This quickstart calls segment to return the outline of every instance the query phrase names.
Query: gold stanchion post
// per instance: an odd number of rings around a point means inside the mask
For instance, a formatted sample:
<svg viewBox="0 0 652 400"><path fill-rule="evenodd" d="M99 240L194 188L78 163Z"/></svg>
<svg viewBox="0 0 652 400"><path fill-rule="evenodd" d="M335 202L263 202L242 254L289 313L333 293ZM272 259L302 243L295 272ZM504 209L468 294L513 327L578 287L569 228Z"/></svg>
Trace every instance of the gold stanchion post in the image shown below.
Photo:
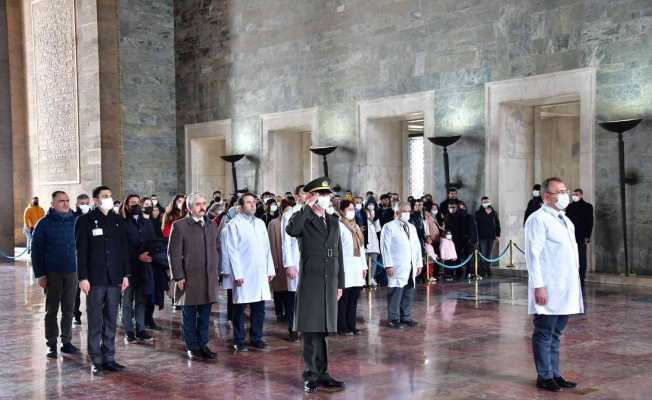
<svg viewBox="0 0 652 400"><path fill-rule="evenodd" d="M475 249L474 254L474 275L475 273L474 279L477 280L482 279L482 277L478 274L479 254L479 250L477 249Z"/></svg>
<svg viewBox="0 0 652 400"><path fill-rule="evenodd" d="M509 263L507 266L507 267L512 268L514 268L513 259L513 240L510 239L509 244Z"/></svg>

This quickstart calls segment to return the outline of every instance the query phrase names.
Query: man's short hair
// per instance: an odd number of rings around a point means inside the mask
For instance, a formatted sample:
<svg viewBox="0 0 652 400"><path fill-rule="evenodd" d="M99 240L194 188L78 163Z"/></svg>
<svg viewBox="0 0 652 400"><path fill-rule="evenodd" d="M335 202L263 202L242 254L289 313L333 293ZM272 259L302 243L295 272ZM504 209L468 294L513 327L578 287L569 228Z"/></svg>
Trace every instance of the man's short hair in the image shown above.
<svg viewBox="0 0 652 400"><path fill-rule="evenodd" d="M563 183L562 179L558 177L552 177L545 179L541 185L541 190L545 193L550 193L549 190L550 184L554 182Z"/></svg>
<svg viewBox="0 0 652 400"><path fill-rule="evenodd" d="M60 194L65 194L63 195L67 194L63 191L59 190L52 192L52 200L53 200Z"/></svg>
<svg viewBox="0 0 652 400"><path fill-rule="evenodd" d="M448 189L447 193L457 193L457 188L452 186Z"/></svg>
<svg viewBox="0 0 652 400"><path fill-rule="evenodd" d="M79 194L76 199L78 201L89 199L89 196L88 195L83 193L84 194Z"/></svg>
<svg viewBox="0 0 652 400"><path fill-rule="evenodd" d="M535 184L532 189L533 190L541 190L541 185L539 184Z"/></svg>
<svg viewBox="0 0 652 400"><path fill-rule="evenodd" d="M102 185L97 187L92 191L93 198L99 198L100 193L103 191L107 190L111 191L111 189L107 186Z"/></svg>
<svg viewBox="0 0 652 400"><path fill-rule="evenodd" d="M481 199L481 201L484 200L488 200L489 198L487 196L483 196Z"/></svg>
<svg viewBox="0 0 652 400"><path fill-rule="evenodd" d="M243 205L244 207L244 201L245 197L251 197L255 200L256 200L256 196L252 193L251 192L247 192L243 194L242 195L238 200L238 205L242 207Z"/></svg>
<svg viewBox="0 0 652 400"><path fill-rule="evenodd" d="M579 188L578 188L573 191L579 193L583 195L583 190Z"/></svg>
<svg viewBox="0 0 652 400"><path fill-rule="evenodd" d="M189 210L193 207L197 199L202 198L206 201L206 197L203 193L197 192L196 193L192 193L187 196L186 199L186 205Z"/></svg>

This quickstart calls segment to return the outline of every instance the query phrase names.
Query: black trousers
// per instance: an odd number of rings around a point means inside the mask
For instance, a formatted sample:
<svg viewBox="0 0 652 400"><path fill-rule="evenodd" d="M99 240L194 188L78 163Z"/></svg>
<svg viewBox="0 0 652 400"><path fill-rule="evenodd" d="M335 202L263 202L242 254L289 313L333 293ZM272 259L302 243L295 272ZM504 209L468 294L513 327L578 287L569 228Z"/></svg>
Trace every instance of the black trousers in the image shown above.
<svg viewBox="0 0 652 400"><path fill-rule="evenodd" d="M581 285L584 286L587 269L587 246L585 242L577 242L579 257L579 270Z"/></svg>
<svg viewBox="0 0 652 400"><path fill-rule="evenodd" d="M296 292L288 291L286 298L286 313L288 325L288 329L290 332L295 331L294 326L294 318L295 304Z"/></svg>
<svg viewBox="0 0 652 400"><path fill-rule="evenodd" d="M304 380L317 381L326 377L328 373L328 358L327 333L322 333L302 332L303 349L304 369L303 376Z"/></svg>
<svg viewBox="0 0 652 400"><path fill-rule="evenodd" d="M287 317L286 300L287 295L288 291L273 291L273 297L275 312L277 319L282 320Z"/></svg>
<svg viewBox="0 0 652 400"><path fill-rule="evenodd" d="M361 287L350 287L343 290L342 296L338 302L338 331L343 333L356 331L357 305L360 293L362 289Z"/></svg>
<svg viewBox="0 0 652 400"><path fill-rule="evenodd" d="M81 318L82 313L81 313L80 309L81 301L80 297L81 291L77 285L75 302L74 307L74 317L78 319Z"/></svg>
<svg viewBox="0 0 652 400"><path fill-rule="evenodd" d="M78 285L78 280L76 272L69 273L53 272L47 273L47 286L45 290L46 301L45 330L46 342L48 347L56 347L58 341L59 331L59 326L61 329L61 339L62 343L70 343L72 336L72 326L75 289ZM59 308L61 308L61 315L60 327L57 322Z"/></svg>
<svg viewBox="0 0 652 400"><path fill-rule="evenodd" d="M155 310L155 304L151 304L147 303L145 309L145 317L144 322L145 320L145 326L150 326L154 325L153 315Z"/></svg>
<svg viewBox="0 0 652 400"><path fill-rule="evenodd" d="M95 364L100 364L115 361L115 345L116 323L118 311L121 299L121 290L120 286L91 286L90 294L87 297L88 341L88 352L92 362Z"/></svg>
<svg viewBox="0 0 652 400"><path fill-rule="evenodd" d="M233 290L231 289L227 289L227 320L232 321L233 321L234 310L233 299Z"/></svg>
<svg viewBox="0 0 652 400"><path fill-rule="evenodd" d="M265 301L258 301L260 302L237 304L233 304L233 340L234 344L239 345L244 344L245 340L245 317L244 312L247 305L250 307L250 339L253 344L262 340L263 332L263 327L265 315Z"/></svg>

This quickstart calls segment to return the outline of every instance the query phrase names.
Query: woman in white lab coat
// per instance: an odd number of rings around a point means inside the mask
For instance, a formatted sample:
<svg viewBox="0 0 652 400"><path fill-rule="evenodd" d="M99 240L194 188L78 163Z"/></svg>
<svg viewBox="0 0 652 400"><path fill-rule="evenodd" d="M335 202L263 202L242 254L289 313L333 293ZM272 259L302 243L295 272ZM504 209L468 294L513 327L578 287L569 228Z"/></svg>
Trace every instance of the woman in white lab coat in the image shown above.
<svg viewBox="0 0 652 400"><path fill-rule="evenodd" d="M342 296L338 302L338 333L342 335L349 334L357 335L361 332L356 328L357 308L357 304L360 293L365 283L366 274L368 269L365 260L364 236L362 231L355 221L355 206L350 200L342 200L339 206L341 247L345 279L344 277L345 287Z"/></svg>

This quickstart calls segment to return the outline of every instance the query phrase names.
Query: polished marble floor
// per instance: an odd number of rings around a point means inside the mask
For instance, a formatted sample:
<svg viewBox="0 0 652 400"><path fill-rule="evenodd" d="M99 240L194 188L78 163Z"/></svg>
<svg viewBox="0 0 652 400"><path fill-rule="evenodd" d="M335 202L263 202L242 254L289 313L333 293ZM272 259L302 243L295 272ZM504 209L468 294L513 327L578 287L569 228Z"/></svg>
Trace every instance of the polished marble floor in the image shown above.
<svg viewBox="0 0 652 400"><path fill-rule="evenodd" d="M346 391L305 396L302 391L300 345L285 341L286 327L276 323L271 304L266 315L266 339L271 346L267 351L232 354L228 347L231 334L222 303L213 307L210 346L219 353L217 362L186 362L179 330L179 314L168 308L156 315L156 321L165 329L154 333L154 345L126 344L120 328L117 340L117 360L129 366L127 371L96 378L90 376L85 344L86 324L74 328L73 343L82 347L83 356L47 360L43 334L44 298L25 263L0 264L0 399L266 399L321 398L344 399L626 399L652 399L652 289L617 286L594 285L587 288L587 314L571 319L562 343L562 364L566 377L580 383L579 389L557 394L540 392L534 386L535 373L530 350L531 321L526 312L526 282L516 279L500 279L483 281L477 285L465 283L441 284L419 287L413 316L422 322L420 327L397 331L385 327L386 303L384 289L362 292L359 309L363 335L329 338L331 374L348 382Z"/></svg>

